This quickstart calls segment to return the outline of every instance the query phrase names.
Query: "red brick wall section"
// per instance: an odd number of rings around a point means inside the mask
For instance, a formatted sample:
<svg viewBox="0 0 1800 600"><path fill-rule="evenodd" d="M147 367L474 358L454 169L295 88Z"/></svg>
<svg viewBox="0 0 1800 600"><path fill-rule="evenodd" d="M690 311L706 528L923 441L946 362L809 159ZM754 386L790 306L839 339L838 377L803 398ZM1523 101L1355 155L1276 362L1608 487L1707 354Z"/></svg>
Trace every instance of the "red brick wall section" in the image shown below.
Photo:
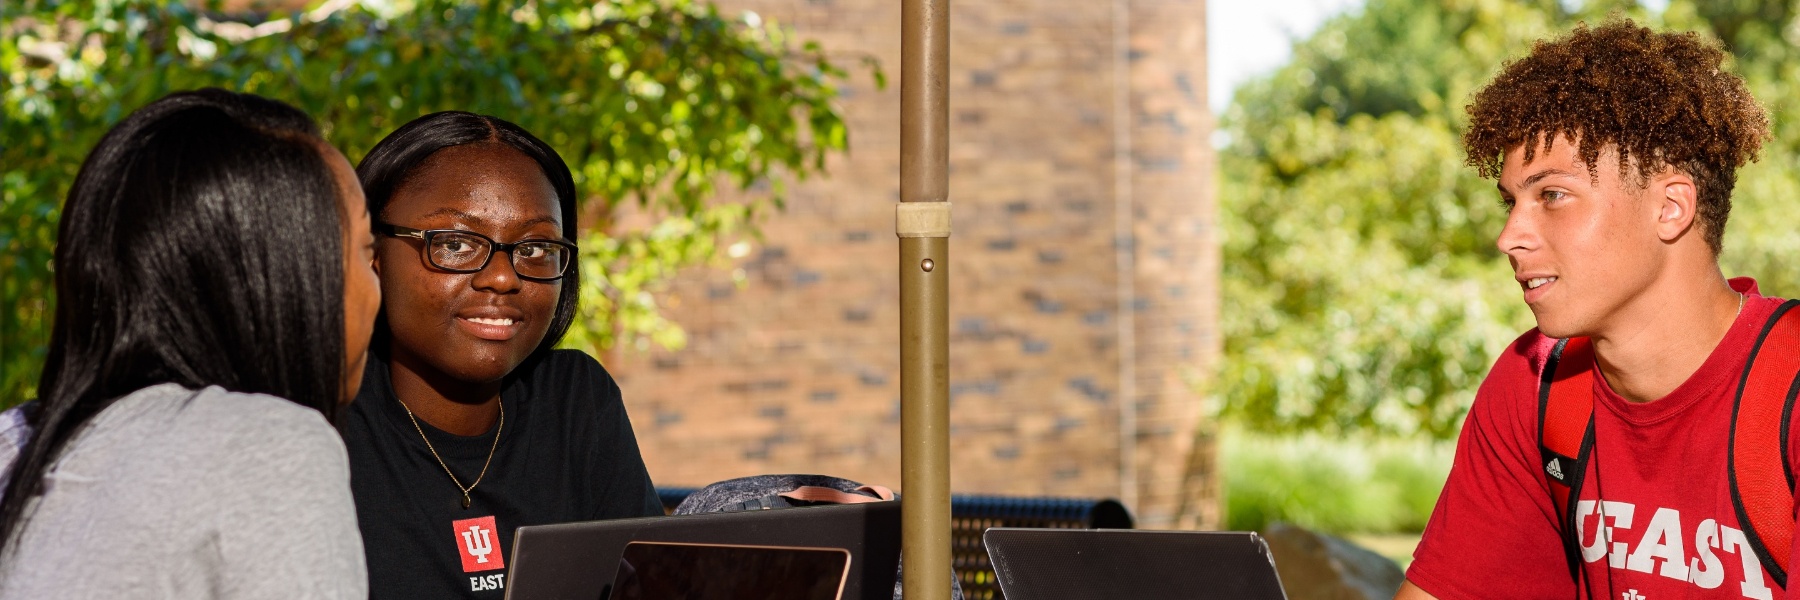
<svg viewBox="0 0 1800 600"><path fill-rule="evenodd" d="M1201 401L1188 382L1206 373L1217 352L1217 247L1205 92L1203 0L1026 1L952 2L951 200L956 204L950 261L953 488L958 492L1127 498L1144 526L1209 526L1219 522L1209 460L1191 461ZM741 259L684 274L661 298L690 336L682 351L614 351L603 358L621 382L650 471L659 485L696 485L749 474L783 472L823 473L899 486L897 247L892 217L898 191L898 89L878 90L860 73L839 102L850 123L853 154L830 161L830 175L793 187L787 210L766 220L764 237ZM721 0L723 15L753 10L821 43L849 64L874 55L899 82L899 2L891 0ZM1124 379L1132 381L1133 406L1121 405Z"/></svg>
<svg viewBox="0 0 1800 600"><path fill-rule="evenodd" d="M1134 240L1133 281L1138 309L1135 316L1136 436L1137 497L1134 508L1144 525L1166 527L1180 521L1189 527L1219 524L1218 483L1213 473L1209 429L1201 431L1201 405L1193 387L1217 358L1220 341L1217 332L1218 241L1214 229L1217 211L1212 182L1211 119L1206 103L1205 18L1203 3L1189 0L1128 0L1128 41L1131 178L1130 197Z"/></svg>

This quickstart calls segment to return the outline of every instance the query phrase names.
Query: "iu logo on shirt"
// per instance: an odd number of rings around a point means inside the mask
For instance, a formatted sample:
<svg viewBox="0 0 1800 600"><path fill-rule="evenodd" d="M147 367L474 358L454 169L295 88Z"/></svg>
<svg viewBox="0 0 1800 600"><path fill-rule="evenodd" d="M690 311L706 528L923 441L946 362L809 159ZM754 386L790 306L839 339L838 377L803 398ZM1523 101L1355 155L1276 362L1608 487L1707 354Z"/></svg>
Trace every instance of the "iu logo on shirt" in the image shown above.
<svg viewBox="0 0 1800 600"><path fill-rule="evenodd" d="M463 567L465 572L474 572L504 569L504 560L498 539L499 535L492 516L453 521L453 527Z"/></svg>

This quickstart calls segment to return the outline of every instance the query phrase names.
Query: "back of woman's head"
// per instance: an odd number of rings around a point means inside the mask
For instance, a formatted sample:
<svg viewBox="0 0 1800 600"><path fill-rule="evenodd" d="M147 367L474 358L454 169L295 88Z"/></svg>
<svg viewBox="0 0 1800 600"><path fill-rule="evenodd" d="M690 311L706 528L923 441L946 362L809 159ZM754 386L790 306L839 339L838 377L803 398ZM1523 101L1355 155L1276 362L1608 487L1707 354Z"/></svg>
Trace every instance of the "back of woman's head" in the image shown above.
<svg viewBox="0 0 1800 600"><path fill-rule="evenodd" d="M167 383L280 396L333 417L341 394L344 340L341 192L324 154L327 149L310 117L287 105L255 96L209 89L173 94L134 111L102 138L81 167L63 209L55 258L56 316L36 407L29 418L35 432L14 463L0 506L0 545L14 537L26 499L40 491L42 475L81 426L116 399L152 384Z"/></svg>
<svg viewBox="0 0 1800 600"><path fill-rule="evenodd" d="M497 143L512 148L537 163L556 194L562 218L562 236L570 241L578 238L577 193L570 169L555 149L518 125L496 117L460 111L444 111L423 116L405 124L381 140L358 165L356 170L366 198L369 214L379 222L390 199L435 153L451 147L482 143ZM572 268L563 277L555 311L549 329L532 356L541 356L553 349L569 329L576 315L580 285L580 268ZM377 333L375 347L382 348L386 337Z"/></svg>

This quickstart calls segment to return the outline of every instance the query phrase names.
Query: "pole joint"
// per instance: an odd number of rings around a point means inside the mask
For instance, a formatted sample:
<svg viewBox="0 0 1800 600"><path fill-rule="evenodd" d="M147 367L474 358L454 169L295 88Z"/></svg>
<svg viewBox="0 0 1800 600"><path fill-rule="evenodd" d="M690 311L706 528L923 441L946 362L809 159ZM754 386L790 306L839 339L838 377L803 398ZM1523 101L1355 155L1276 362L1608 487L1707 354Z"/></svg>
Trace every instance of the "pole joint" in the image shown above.
<svg viewBox="0 0 1800 600"><path fill-rule="evenodd" d="M896 232L899 238L948 238L951 234L951 202L903 202L896 205Z"/></svg>

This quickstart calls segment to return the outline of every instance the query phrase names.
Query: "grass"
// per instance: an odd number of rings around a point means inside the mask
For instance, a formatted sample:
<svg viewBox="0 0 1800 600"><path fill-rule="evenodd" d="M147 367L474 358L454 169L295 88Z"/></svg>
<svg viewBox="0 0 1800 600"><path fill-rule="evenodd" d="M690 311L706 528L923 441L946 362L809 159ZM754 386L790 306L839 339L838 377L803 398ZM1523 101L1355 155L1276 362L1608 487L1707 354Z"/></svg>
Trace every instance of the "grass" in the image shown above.
<svg viewBox="0 0 1800 600"><path fill-rule="evenodd" d="M1448 472L1454 448L1452 443L1388 439L1330 439L1314 435L1273 436L1228 429L1220 439L1226 503L1226 527L1235 530L1262 530L1274 522L1286 522L1323 532L1364 539L1411 539L1421 531L1429 517ZM1398 546L1382 553L1399 553Z"/></svg>

